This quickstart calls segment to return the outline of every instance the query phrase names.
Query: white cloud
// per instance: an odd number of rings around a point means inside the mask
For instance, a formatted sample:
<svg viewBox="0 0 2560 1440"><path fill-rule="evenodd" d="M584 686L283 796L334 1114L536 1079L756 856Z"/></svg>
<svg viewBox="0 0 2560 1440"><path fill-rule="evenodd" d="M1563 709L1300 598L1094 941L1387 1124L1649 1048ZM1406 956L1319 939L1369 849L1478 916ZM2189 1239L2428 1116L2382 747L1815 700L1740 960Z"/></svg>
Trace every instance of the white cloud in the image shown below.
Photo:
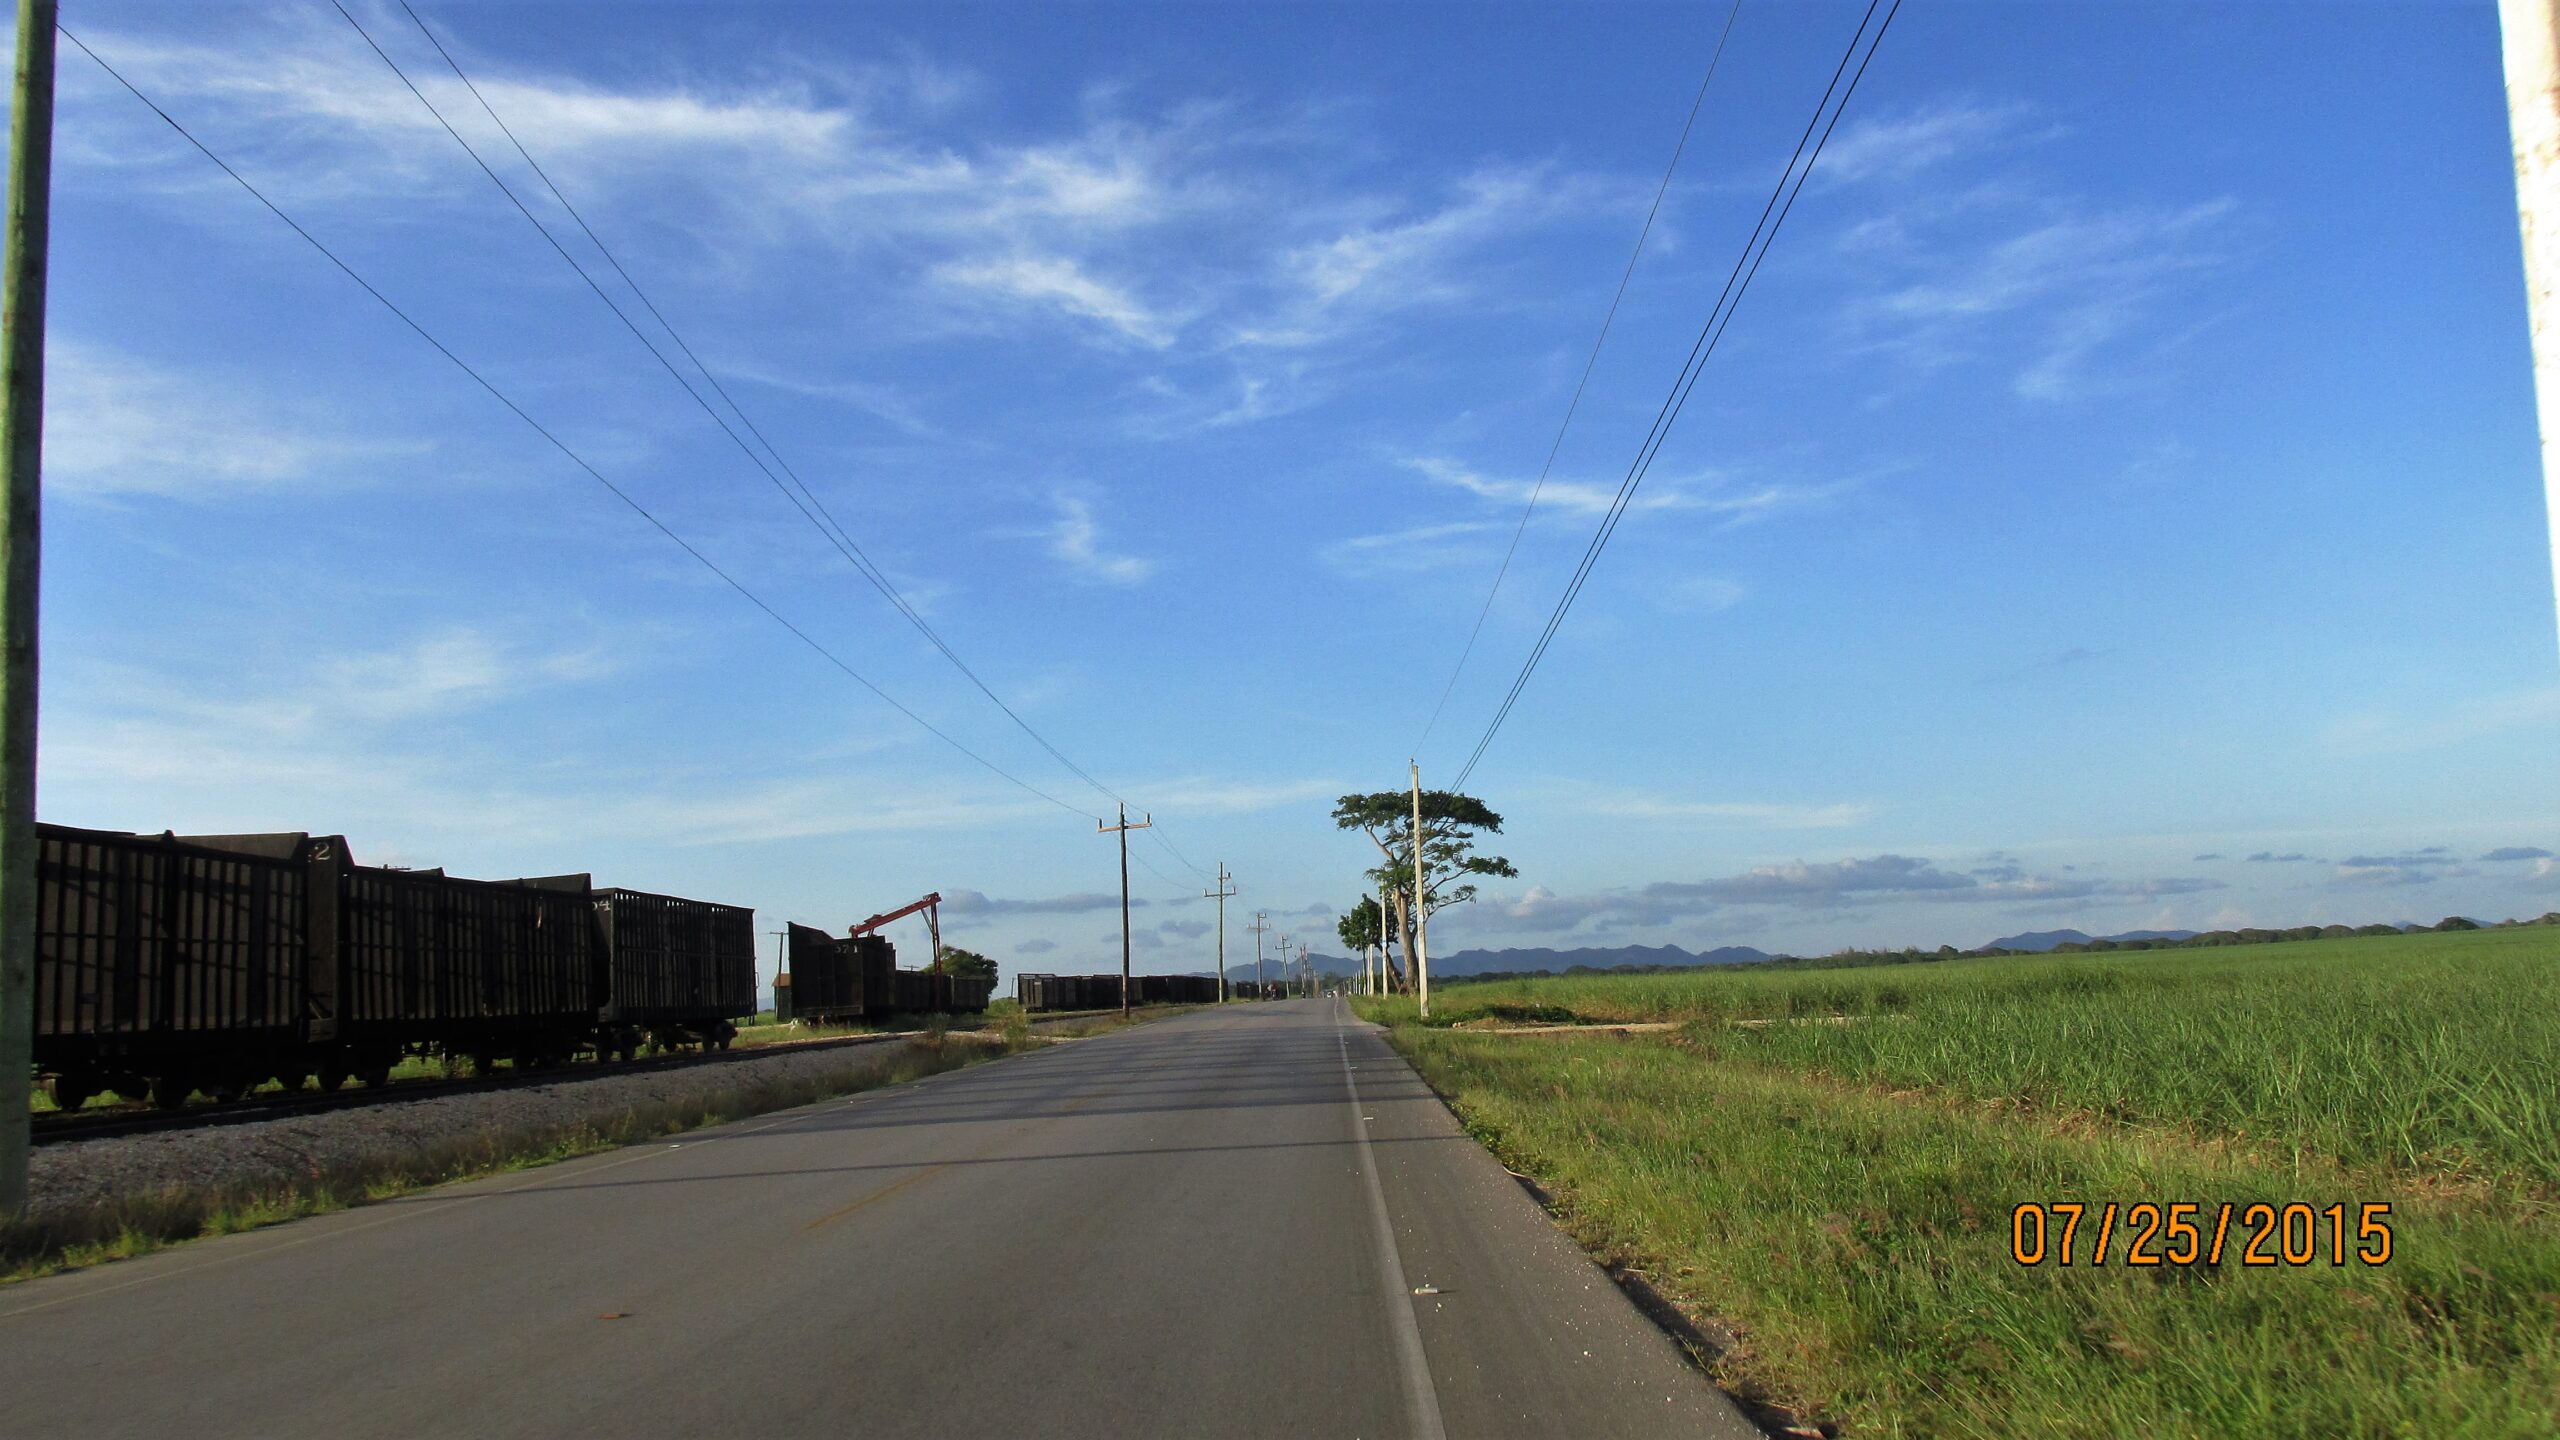
<svg viewBox="0 0 2560 1440"><path fill-rule="evenodd" d="M424 443L356 438L328 424L308 422L226 372L184 373L109 349L56 337L47 344L45 467L48 490L89 497L143 496L207 501L243 491L348 483L359 466L424 455L432 448Z"/></svg>
<svg viewBox="0 0 2560 1440"><path fill-rule="evenodd" d="M1091 278L1074 260L1059 256L1015 255L1000 258L942 265L933 273L944 282L1047 308L1097 322L1140 344L1160 349L1173 343L1178 326L1125 291Z"/></svg>
<svg viewBox="0 0 2560 1440"><path fill-rule="evenodd" d="M1496 521L1440 523L1384 533L1351 537L1331 542L1318 551L1321 561L1346 574L1364 575L1431 570L1455 564L1492 564L1500 552L1492 537L1510 527ZM1455 543L1480 539L1485 543Z"/></svg>
<svg viewBox="0 0 2560 1440"><path fill-rule="evenodd" d="M1649 587L1648 594L1657 606L1670 612L1700 615L1720 613L1739 605L1749 593L1743 584L1728 578L1708 576L1687 576Z"/></svg>
<svg viewBox="0 0 2560 1440"><path fill-rule="evenodd" d="M1587 924L1604 931L1655 927L1686 919L1770 910L1835 911L1894 902L1940 904L2035 906L2114 904L2147 901L2226 888L2208 878L2170 877L2121 882L2031 873L2012 864L1970 874L1945 870L1929 859L1886 854L1819 863L1791 862L1759 866L1737 875L1567 896L1537 885L1512 898L1492 897L1485 903L1483 922L1492 928L1544 933L1569 932Z"/></svg>
<svg viewBox="0 0 2560 1440"><path fill-rule="evenodd" d="M1969 99L1949 99L1853 122L1823 148L1817 175L1826 182L1843 184L1876 179L1901 180L1960 156L1971 156L2016 143L2033 109L2021 103L1992 103Z"/></svg>
<svg viewBox="0 0 2560 1440"><path fill-rule="evenodd" d="M1703 472L1696 475L1651 477L1627 502L1627 511L1692 511L1736 525L1822 504L1861 482L1853 479L1810 485L1775 481L1738 485L1722 474ZM1495 503L1507 511L1525 507L1534 492L1539 516L1587 520L1607 513L1621 489L1617 482L1578 482L1549 477L1542 485L1533 478L1509 479L1489 477L1466 465L1436 457L1416 457L1403 461L1407 467L1435 481Z"/></svg>
<svg viewBox="0 0 2560 1440"><path fill-rule="evenodd" d="M1068 495L1055 498L1060 517L1046 533L1052 554L1084 578L1112 585L1134 585L1144 580L1155 568L1154 562L1139 558L1106 554L1100 548L1099 529L1085 501Z"/></svg>

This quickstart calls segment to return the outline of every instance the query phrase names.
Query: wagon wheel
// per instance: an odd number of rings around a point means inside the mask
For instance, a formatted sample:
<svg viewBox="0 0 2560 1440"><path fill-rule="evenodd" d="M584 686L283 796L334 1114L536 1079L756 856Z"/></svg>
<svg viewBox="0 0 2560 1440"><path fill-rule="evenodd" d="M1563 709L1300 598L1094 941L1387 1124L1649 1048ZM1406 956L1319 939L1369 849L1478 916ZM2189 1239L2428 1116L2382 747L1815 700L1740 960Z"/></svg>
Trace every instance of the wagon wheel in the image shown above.
<svg viewBox="0 0 2560 1440"><path fill-rule="evenodd" d="M100 1091L101 1087L95 1076L84 1073L71 1073L56 1076L52 1082L51 1091L55 1103L62 1111L77 1111Z"/></svg>
<svg viewBox="0 0 2560 1440"><path fill-rule="evenodd" d="M389 1084L392 1066L389 1062L368 1062L355 1073L357 1079L368 1088L381 1088Z"/></svg>
<svg viewBox="0 0 2560 1440"><path fill-rule="evenodd" d="M241 1077L234 1075L226 1075L207 1080L197 1087L209 1098L217 1102L229 1102L237 1099L249 1088Z"/></svg>
<svg viewBox="0 0 2560 1440"><path fill-rule="evenodd" d="M288 1067L281 1070L273 1077L283 1091L288 1093L301 1091L311 1079L311 1070L307 1067Z"/></svg>
<svg viewBox="0 0 2560 1440"><path fill-rule="evenodd" d="M345 1056L333 1053L323 1058L317 1066L317 1081L321 1090L333 1092L341 1088L349 1077L349 1068Z"/></svg>
<svg viewBox="0 0 2560 1440"><path fill-rule="evenodd" d="M182 1109L195 1088L193 1078L182 1073L168 1073L154 1078L150 1085L150 1097L153 1104L159 1109L172 1111Z"/></svg>

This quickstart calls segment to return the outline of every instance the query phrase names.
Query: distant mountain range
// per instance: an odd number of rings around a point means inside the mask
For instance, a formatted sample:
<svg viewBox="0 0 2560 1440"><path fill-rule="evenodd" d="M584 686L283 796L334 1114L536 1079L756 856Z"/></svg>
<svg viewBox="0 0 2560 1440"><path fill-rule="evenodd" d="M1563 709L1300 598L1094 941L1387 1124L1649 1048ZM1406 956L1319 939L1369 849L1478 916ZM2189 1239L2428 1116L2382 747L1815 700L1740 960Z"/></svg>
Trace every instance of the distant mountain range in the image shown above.
<svg viewBox="0 0 2560 1440"><path fill-rule="evenodd" d="M1467 949L1430 957L1430 969L1434 976L1449 977L1541 971L1560 974L1575 966L1603 969L1626 965L1673 967L1711 966L1762 961L1773 957L1752 947L1726 946L1699 953L1668 945L1570 949L1530 948L1497 950ZM1361 966L1358 958L1316 953L1311 958L1320 974L1339 976L1357 975ZM1230 979L1253 980L1253 965L1229 965ZM1276 959L1266 964L1266 976L1278 979Z"/></svg>
<svg viewBox="0 0 2560 1440"><path fill-rule="evenodd" d="M2136 930L2101 936L2093 936L2075 929L2062 929L2052 931L2024 933L1992 940L1982 948L2047 953L2066 943L2088 943L2095 939L2118 941L2154 939L2185 940L2200 932L2189 930Z"/></svg>

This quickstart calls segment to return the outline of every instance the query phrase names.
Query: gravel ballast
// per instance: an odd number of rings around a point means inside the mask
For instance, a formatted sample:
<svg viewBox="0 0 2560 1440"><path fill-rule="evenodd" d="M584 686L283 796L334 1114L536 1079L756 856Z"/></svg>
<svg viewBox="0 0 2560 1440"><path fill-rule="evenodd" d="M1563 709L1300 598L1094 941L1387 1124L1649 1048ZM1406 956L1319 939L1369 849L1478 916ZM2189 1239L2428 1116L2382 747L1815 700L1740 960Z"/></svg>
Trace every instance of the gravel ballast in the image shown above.
<svg viewBox="0 0 2560 1440"><path fill-rule="evenodd" d="M54 1229L131 1206L200 1196L212 1201L318 1190L391 1174L416 1179L441 1167L522 1159L579 1133L608 1134L631 1118L734 1108L757 1094L783 1097L782 1105L836 1089L855 1089L887 1067L919 1054L917 1041L888 1036L878 1043L820 1048L777 1047L770 1053L745 1052L722 1064L688 1066L410 1100L268 1120L52 1144L31 1156L29 1223ZM956 1047L974 1042L956 1034L944 1042Z"/></svg>

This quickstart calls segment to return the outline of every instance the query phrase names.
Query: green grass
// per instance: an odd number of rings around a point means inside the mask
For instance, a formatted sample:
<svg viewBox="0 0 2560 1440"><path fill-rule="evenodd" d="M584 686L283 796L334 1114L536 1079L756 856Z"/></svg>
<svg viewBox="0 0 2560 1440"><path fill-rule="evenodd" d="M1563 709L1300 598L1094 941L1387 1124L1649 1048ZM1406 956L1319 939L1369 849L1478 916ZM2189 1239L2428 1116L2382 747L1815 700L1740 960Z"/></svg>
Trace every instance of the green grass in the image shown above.
<svg viewBox="0 0 2560 1440"><path fill-rule="evenodd" d="M1685 1040L1710 1058L1893 1088L1927 1088L2043 1112L2081 1113L2121 1123L2174 1126L2253 1147L2308 1151L2354 1165L2548 1188L2560 1187L2560 932L2537 928L2199 950L1957 961L1856 970L1751 972L1499 982L1448 988L1435 997L1434 1025L1511 1017L1686 1021ZM1373 1019L1410 1021L1409 1000L1361 1001Z"/></svg>
<svg viewBox="0 0 2560 1440"><path fill-rule="evenodd" d="M2560 1432L2560 1191L2552 1106L2560 1085L2560 938L2547 931L2488 931L2268 947L1958 962L1845 970L1562 979L1451 987L1435 996L1435 1026L1415 1025L1407 1002L1362 1002L1397 1025L1395 1042L1508 1164L1548 1186L1569 1229L1597 1253L1635 1268L1706 1327L1736 1337L1713 1365L1725 1384L1866 1435L2206 1436L2543 1436ZM2009 1256L2009 1210L2021 1201L2391 1202L2398 1250L2384 1267L2126 1269L2077 1267L2020 1268ZM1507 1037L1448 1030L1446 1023L1561 1012L1581 1019L1686 1021L1659 1036Z"/></svg>

